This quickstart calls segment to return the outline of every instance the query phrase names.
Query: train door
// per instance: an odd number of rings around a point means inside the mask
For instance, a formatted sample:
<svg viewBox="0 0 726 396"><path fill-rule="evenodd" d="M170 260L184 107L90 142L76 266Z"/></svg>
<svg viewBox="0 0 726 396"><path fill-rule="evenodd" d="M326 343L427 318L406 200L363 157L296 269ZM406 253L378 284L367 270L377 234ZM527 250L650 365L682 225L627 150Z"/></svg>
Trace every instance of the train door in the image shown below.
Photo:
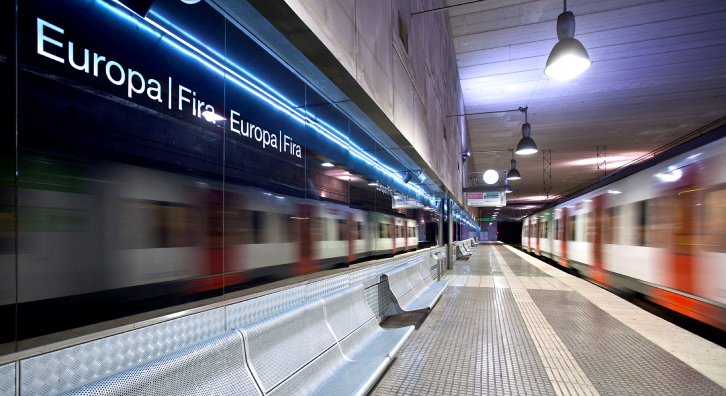
<svg viewBox="0 0 726 396"><path fill-rule="evenodd" d="M700 228L698 218L702 189L698 185L698 174L703 172L702 165L698 163L680 169L682 175L678 180L664 184L659 197L654 203L653 227L655 231L654 242L661 247L662 254L657 259L659 284L678 291L694 295L694 274L696 270L698 255L697 247ZM658 288L653 288L649 294L656 302L670 309L688 316L704 320L697 312L703 303L681 294Z"/></svg>
<svg viewBox="0 0 726 396"><path fill-rule="evenodd" d="M535 222L535 231L536 245L535 253L540 256L540 240L541 234L540 230L541 224L541 220L538 218Z"/></svg>
<svg viewBox="0 0 726 396"><path fill-rule="evenodd" d="M560 252L559 264L565 267L569 267L567 257L568 257L567 248L568 224L568 208L564 207L566 208L562 208L560 220L560 241L561 245Z"/></svg>
<svg viewBox="0 0 726 396"><path fill-rule="evenodd" d="M388 236L391 238L393 250L393 252L394 256L397 252L397 236L398 238L397 232L396 219L392 217L393 218L390 218L392 224L387 224L387 226Z"/></svg>
<svg viewBox="0 0 726 396"><path fill-rule="evenodd" d="M409 245L408 241L409 235L409 228L408 223L405 219L401 221L401 226L403 230L404 246L404 251L407 252L409 251Z"/></svg>
<svg viewBox="0 0 726 396"><path fill-rule="evenodd" d="M294 264L293 271L293 275L297 275L316 271L320 269L320 256L314 247L322 240L322 229L324 220L317 212L316 206L312 205L301 204L297 205L298 217L302 220L298 221L300 254L300 261Z"/></svg>
<svg viewBox="0 0 726 396"><path fill-rule="evenodd" d="M527 251L530 252L532 251L532 219L531 217L527 223Z"/></svg>
<svg viewBox="0 0 726 396"><path fill-rule="evenodd" d="M224 214L223 201L223 191L209 189L204 192L204 203L206 214L206 233L205 237L206 263L205 275L216 274L221 274L223 270L224 253L223 244L224 237L223 232L223 218Z"/></svg>
<svg viewBox="0 0 726 396"><path fill-rule="evenodd" d="M349 251L348 260L348 264L356 261L357 257L354 244L359 238L359 232L357 223L354 219L352 210L349 210L348 213L348 253Z"/></svg>
<svg viewBox="0 0 726 396"><path fill-rule="evenodd" d="M604 234L603 230L604 226L605 195L601 195L596 197L592 200L590 213L594 214L590 225L590 229L592 252L592 267L589 276L593 281L605 285L609 283L605 280L606 275L604 271Z"/></svg>

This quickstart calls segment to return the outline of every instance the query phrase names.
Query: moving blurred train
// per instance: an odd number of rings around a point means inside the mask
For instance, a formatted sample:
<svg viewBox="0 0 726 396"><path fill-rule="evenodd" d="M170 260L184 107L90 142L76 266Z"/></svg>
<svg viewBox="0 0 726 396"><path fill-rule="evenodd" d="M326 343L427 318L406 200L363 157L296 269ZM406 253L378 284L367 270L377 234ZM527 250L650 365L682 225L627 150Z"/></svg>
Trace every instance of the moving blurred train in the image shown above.
<svg viewBox="0 0 726 396"><path fill-rule="evenodd" d="M625 174L613 174L589 191L524 219L522 241L524 248L532 253L550 258L609 289L639 296L674 311L726 331L726 140L723 127L702 137L711 141L699 147L695 139L692 144L669 151L648 161Z"/></svg>
<svg viewBox="0 0 726 396"><path fill-rule="evenodd" d="M60 162L39 160L37 183L45 172L57 172L47 177L57 182L53 187L24 185L18 191L18 287L19 313L27 335L48 333L48 328L29 329L36 323L58 313L64 317L52 324L65 328L231 292L248 286L257 279L273 280L346 265L353 262L416 250L418 246L418 226L414 220L387 214L368 212L332 202L292 197L259 189L219 185L193 177L116 163L90 167L92 173L69 171ZM1 306L11 307L15 297L14 254L3 254ZM12 230L12 216L5 216L5 229ZM11 239L12 232L2 235Z"/></svg>

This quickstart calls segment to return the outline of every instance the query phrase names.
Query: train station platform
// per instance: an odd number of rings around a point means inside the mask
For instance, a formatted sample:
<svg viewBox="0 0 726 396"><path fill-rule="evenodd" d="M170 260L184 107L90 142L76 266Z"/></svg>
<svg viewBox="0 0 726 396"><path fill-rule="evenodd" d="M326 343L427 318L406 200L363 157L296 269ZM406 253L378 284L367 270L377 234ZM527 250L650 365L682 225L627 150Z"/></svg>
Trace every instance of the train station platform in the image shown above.
<svg viewBox="0 0 726 396"><path fill-rule="evenodd" d="M595 285L564 272L506 245L493 243L478 245L470 259L456 261L452 270L446 274L452 281L436 307L428 314L411 313L390 318L382 323L383 327L393 328L414 324L416 329L371 392L372 395L719 395L726 395L726 350L643 310Z"/></svg>

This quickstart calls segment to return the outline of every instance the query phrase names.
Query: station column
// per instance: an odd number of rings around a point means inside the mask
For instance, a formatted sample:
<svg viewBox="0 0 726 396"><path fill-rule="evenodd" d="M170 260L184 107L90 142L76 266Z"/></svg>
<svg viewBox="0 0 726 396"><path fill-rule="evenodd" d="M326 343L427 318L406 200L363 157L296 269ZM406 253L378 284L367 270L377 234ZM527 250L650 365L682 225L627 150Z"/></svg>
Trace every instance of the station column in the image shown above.
<svg viewBox="0 0 726 396"><path fill-rule="evenodd" d="M452 214L453 202L450 198L447 198L446 211L445 222L444 227L445 231L444 233L445 237L444 241L447 246L447 269L449 270L453 269L453 263L455 259L454 255L453 244L453 218Z"/></svg>

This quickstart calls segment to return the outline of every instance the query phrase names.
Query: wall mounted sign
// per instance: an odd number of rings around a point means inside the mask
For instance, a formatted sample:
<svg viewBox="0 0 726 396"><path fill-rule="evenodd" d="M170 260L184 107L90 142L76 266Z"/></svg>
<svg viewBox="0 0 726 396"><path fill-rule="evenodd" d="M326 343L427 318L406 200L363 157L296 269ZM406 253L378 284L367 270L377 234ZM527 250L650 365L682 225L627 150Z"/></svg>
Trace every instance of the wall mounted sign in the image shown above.
<svg viewBox="0 0 726 396"><path fill-rule="evenodd" d="M172 76L157 79L148 76L147 72L134 69L114 60L111 54L102 55L85 48L81 48L65 37L65 29L41 18L37 18L36 50L38 55L67 66L68 70L75 69L75 73L84 73L95 78L104 78L113 85L122 87L128 99L162 105L211 123L221 120L229 119L225 127L228 131L249 139L264 149L270 149L302 159L302 146L294 142L292 138L281 131L270 131L243 119L239 111L230 108L225 115L225 110L198 97L196 90L175 82Z"/></svg>
<svg viewBox="0 0 726 396"><path fill-rule="evenodd" d="M414 209L423 207L423 204L412 198L401 195L396 195L392 201L392 209Z"/></svg>

